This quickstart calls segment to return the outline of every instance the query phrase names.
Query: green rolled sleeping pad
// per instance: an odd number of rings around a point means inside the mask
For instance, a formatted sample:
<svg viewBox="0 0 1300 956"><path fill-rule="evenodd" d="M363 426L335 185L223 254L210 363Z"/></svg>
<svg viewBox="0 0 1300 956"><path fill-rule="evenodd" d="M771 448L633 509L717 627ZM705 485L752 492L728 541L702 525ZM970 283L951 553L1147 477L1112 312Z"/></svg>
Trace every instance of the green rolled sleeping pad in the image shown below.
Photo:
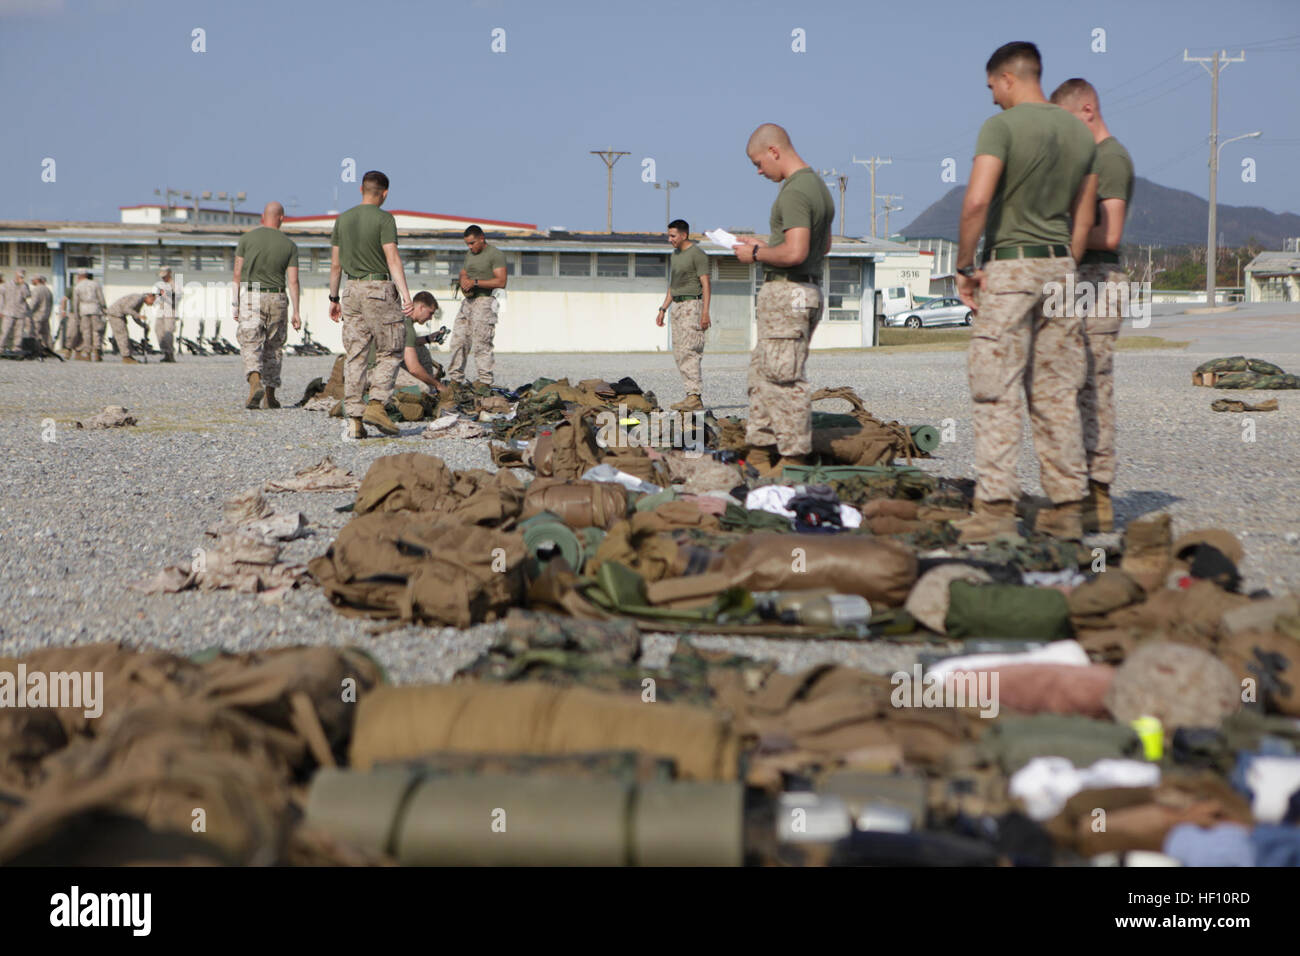
<svg viewBox="0 0 1300 956"><path fill-rule="evenodd" d="M550 512L542 512L520 523L526 551L540 565L548 562L557 550L574 570L581 569L585 560L585 554L583 546L577 535L557 516Z"/></svg>
<svg viewBox="0 0 1300 956"><path fill-rule="evenodd" d="M941 439L939 431L932 425L924 424L910 427L911 437L918 450L922 452L929 453L939 446Z"/></svg>
<svg viewBox="0 0 1300 956"><path fill-rule="evenodd" d="M611 866L737 866L743 864L744 821L743 785L738 782L654 781L633 785L619 780L584 777L506 774L423 776L417 768L393 766L366 773L329 769L317 773L308 798L307 822L351 845L396 857L402 865Z"/></svg>

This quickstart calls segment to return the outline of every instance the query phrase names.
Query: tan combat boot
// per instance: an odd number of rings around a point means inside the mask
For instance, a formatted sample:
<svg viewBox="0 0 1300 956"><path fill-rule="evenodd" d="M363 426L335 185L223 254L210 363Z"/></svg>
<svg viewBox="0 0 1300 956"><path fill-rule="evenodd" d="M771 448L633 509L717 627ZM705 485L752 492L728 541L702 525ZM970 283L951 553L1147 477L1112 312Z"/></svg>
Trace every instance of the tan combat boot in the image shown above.
<svg viewBox="0 0 1300 956"><path fill-rule="evenodd" d="M972 514L968 517L955 520L951 524L960 531L959 542L963 544L989 542L1000 536L1016 535L1018 531L1018 523L1015 510L1015 503L1009 500L988 502L976 500Z"/></svg>
<svg viewBox="0 0 1300 956"><path fill-rule="evenodd" d="M267 386L265 389L264 404L267 409L277 409L282 407L276 398L274 387Z"/></svg>
<svg viewBox="0 0 1300 956"><path fill-rule="evenodd" d="M347 437L354 439L364 439L369 437L360 418L349 418L348 425Z"/></svg>
<svg viewBox="0 0 1300 956"><path fill-rule="evenodd" d="M95 362L102 362L102 352L97 351L92 354L91 360Z"/></svg>
<svg viewBox="0 0 1300 956"><path fill-rule="evenodd" d="M691 393L682 401L669 406L674 410L684 412L701 411L705 409L699 394Z"/></svg>
<svg viewBox="0 0 1300 956"><path fill-rule="evenodd" d="M377 428L382 432L389 435L400 435L400 429L390 418L382 402L373 399L368 402L362 417L362 421Z"/></svg>
<svg viewBox="0 0 1300 956"><path fill-rule="evenodd" d="M344 401L338 401L331 409L329 413L329 417L340 418L344 417Z"/></svg>
<svg viewBox="0 0 1300 956"><path fill-rule="evenodd" d="M249 373L247 378L249 387L249 391L246 403L246 408L251 409L257 409L261 403L264 393L261 384L261 374L255 371Z"/></svg>
<svg viewBox="0 0 1300 956"><path fill-rule="evenodd" d="M124 364L139 364L131 355L125 355L122 360Z"/></svg>
<svg viewBox="0 0 1300 956"><path fill-rule="evenodd" d="M1082 524L1084 533L1109 532L1114 531L1114 516L1109 485L1090 480L1088 496L1083 501Z"/></svg>
<svg viewBox="0 0 1300 956"><path fill-rule="evenodd" d="M1045 509L1039 512L1033 528L1036 532L1064 540L1079 541L1083 535L1082 518L1083 500L1055 504L1051 509Z"/></svg>

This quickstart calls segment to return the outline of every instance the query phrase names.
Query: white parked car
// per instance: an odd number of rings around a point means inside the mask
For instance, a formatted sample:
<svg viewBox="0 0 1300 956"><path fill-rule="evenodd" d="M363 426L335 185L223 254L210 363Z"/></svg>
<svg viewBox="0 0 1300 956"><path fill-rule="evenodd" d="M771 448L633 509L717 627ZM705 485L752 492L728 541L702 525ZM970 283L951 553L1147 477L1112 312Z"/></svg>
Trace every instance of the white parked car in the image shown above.
<svg viewBox="0 0 1300 956"><path fill-rule="evenodd" d="M971 310L956 297L942 297L933 299L923 304L887 317L884 324L895 327L902 326L916 328L944 325L970 325L972 317Z"/></svg>

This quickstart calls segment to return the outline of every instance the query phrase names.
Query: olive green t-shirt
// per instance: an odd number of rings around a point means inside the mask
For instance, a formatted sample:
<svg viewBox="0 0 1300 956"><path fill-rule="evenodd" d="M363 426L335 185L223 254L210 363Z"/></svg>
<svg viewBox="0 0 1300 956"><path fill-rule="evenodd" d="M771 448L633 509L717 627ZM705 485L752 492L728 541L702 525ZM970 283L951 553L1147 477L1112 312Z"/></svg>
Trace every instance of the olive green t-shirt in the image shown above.
<svg viewBox="0 0 1300 956"><path fill-rule="evenodd" d="M809 166L795 172L783 182L771 209L769 247L783 244L786 231L793 228L810 228L810 240L808 256L801 264L784 268L762 263L764 269L787 274L808 274L820 278L824 256L829 244L835 212L833 199L826 185Z"/></svg>
<svg viewBox="0 0 1300 956"><path fill-rule="evenodd" d="M687 295L702 295L701 275L707 277L710 271L708 256L695 242L682 249L672 251L670 264L671 268L670 293L674 296Z"/></svg>
<svg viewBox="0 0 1300 956"><path fill-rule="evenodd" d="M1131 205L1134 188L1134 167L1130 154L1113 136L1107 138L1096 146L1097 159L1096 168L1098 175L1098 221L1100 221L1100 202L1106 199L1123 199L1126 204L1126 218Z"/></svg>
<svg viewBox="0 0 1300 956"><path fill-rule="evenodd" d="M985 256L995 248L1070 243L1070 208L1083 177L1094 170L1095 142L1086 125L1067 110L1049 103L1023 103L989 118L983 125L977 138L976 155L992 155L1005 163L989 210L985 238Z"/></svg>
<svg viewBox="0 0 1300 956"><path fill-rule="evenodd" d="M331 245L339 247L342 270L347 277L374 274L387 274L389 270L383 250L384 244L397 242L397 231L394 217L375 204L362 203L346 211L336 219L331 238Z"/></svg>
<svg viewBox="0 0 1300 956"><path fill-rule="evenodd" d="M295 243L277 229L260 226L243 235L237 244L236 256L242 258L241 284L256 284L263 289L286 289L286 268L297 265L298 249Z"/></svg>
<svg viewBox="0 0 1300 956"><path fill-rule="evenodd" d="M507 268L507 263L504 253L494 246L485 243L484 248L478 253L467 252L463 267L470 279L487 280L494 278L494 269L499 268Z"/></svg>

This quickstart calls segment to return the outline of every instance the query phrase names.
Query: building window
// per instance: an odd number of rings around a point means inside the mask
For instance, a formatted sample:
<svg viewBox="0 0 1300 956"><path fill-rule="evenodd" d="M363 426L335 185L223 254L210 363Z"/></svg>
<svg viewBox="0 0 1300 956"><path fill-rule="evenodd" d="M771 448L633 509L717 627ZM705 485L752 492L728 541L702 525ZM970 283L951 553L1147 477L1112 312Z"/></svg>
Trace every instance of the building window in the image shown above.
<svg viewBox="0 0 1300 956"><path fill-rule="evenodd" d="M177 269L182 267L185 249L177 247L163 247L159 248L155 254L150 256L150 259L156 262L159 268L166 267Z"/></svg>
<svg viewBox="0 0 1300 956"><path fill-rule="evenodd" d="M667 264L668 260L666 256L658 255L637 254L634 259L635 265L635 277L640 278L667 278Z"/></svg>
<svg viewBox="0 0 1300 956"><path fill-rule="evenodd" d="M16 243L17 252L16 261L17 266L47 267L51 266L51 250L42 243Z"/></svg>
<svg viewBox="0 0 1300 956"><path fill-rule="evenodd" d="M597 253L597 277L611 277L626 278L629 274L629 255L620 253Z"/></svg>
<svg viewBox="0 0 1300 956"><path fill-rule="evenodd" d="M113 267L126 271L142 271L145 267L143 250L137 247L121 247L113 252L110 256L110 261Z"/></svg>
<svg viewBox="0 0 1300 956"><path fill-rule="evenodd" d="M828 303L828 321L855 321L859 318L862 292L862 269L860 264L854 260L829 260Z"/></svg>
<svg viewBox="0 0 1300 956"><path fill-rule="evenodd" d="M717 280L722 281L748 281L751 274L751 266L747 263L743 263L737 258L733 256L723 256L719 257L709 257L717 262Z"/></svg>
<svg viewBox="0 0 1300 956"><path fill-rule="evenodd" d="M525 252L521 254L521 274L525 276L542 276L549 277L554 275L553 253Z"/></svg>
<svg viewBox="0 0 1300 956"><path fill-rule="evenodd" d="M439 251L435 255L432 265L431 275L450 278L458 277L464 263L464 254L454 251Z"/></svg>
<svg viewBox="0 0 1300 956"><path fill-rule="evenodd" d="M309 274L312 270L312 250L300 248L297 263L300 275Z"/></svg>
<svg viewBox="0 0 1300 956"><path fill-rule="evenodd" d="M8 267L10 261L10 243L4 242L0 242L0 266Z"/></svg>
<svg viewBox="0 0 1300 956"><path fill-rule="evenodd" d="M431 274L430 254L424 250L403 252L402 257L406 272L410 275L427 275Z"/></svg>
<svg viewBox="0 0 1300 956"><path fill-rule="evenodd" d="M194 259L194 266L197 271L206 272L223 272L232 270L232 263L228 262L225 251L218 249L197 250Z"/></svg>
<svg viewBox="0 0 1300 956"><path fill-rule="evenodd" d="M563 277L589 277L591 273L591 253L582 252L580 253L559 253L559 269L558 274Z"/></svg>
<svg viewBox="0 0 1300 956"><path fill-rule="evenodd" d="M332 261L332 247L330 248L315 250L316 272L326 274L330 272Z"/></svg>

